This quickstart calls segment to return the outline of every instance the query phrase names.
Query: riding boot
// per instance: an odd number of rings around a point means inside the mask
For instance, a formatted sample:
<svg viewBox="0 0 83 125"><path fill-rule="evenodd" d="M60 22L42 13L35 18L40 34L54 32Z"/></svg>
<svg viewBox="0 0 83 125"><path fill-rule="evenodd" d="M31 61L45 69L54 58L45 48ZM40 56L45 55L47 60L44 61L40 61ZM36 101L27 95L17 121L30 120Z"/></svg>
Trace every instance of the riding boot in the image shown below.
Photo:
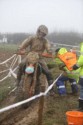
<svg viewBox="0 0 83 125"><path fill-rule="evenodd" d="M79 106L78 111L79 111L83 112L83 100L79 99Z"/></svg>
<svg viewBox="0 0 83 125"><path fill-rule="evenodd" d="M22 79L23 71L23 63L20 63L18 69L17 73L16 86L17 87L16 92L16 102L23 100L23 83Z"/></svg>
<svg viewBox="0 0 83 125"><path fill-rule="evenodd" d="M25 65L23 62L21 63L20 63L18 68L17 75L17 86L19 86L21 79L22 76L24 71Z"/></svg>
<svg viewBox="0 0 83 125"><path fill-rule="evenodd" d="M77 94L78 92L78 86L77 85L72 83L71 85L72 93L73 94Z"/></svg>
<svg viewBox="0 0 83 125"><path fill-rule="evenodd" d="M17 71L17 78L16 85L19 86L21 80L22 72L22 68L20 64Z"/></svg>

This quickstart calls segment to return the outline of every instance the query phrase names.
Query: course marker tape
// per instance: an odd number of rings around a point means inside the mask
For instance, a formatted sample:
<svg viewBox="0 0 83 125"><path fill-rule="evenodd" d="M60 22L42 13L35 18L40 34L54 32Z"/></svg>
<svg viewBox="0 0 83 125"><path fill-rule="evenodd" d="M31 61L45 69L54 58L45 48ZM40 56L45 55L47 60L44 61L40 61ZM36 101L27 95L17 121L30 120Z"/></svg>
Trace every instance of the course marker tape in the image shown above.
<svg viewBox="0 0 83 125"><path fill-rule="evenodd" d="M63 73L62 72L56 80L54 80L54 81L43 94L41 91L40 94L34 96L25 100L19 102L11 105L4 108L0 109L0 113L4 112L11 109L19 106L26 103L31 101L42 96L44 96L51 90L53 86L59 78Z"/></svg>

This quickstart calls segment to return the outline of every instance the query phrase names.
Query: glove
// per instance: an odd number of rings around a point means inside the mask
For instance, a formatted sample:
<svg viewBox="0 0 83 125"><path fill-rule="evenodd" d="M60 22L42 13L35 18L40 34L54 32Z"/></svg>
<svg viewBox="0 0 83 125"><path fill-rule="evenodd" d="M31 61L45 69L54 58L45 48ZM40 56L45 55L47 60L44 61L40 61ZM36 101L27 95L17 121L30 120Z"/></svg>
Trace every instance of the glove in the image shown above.
<svg viewBox="0 0 83 125"><path fill-rule="evenodd" d="M17 50L17 54L20 55L24 55L26 52L26 50L24 49L21 50L19 47Z"/></svg>
<svg viewBox="0 0 83 125"><path fill-rule="evenodd" d="M59 69L64 71L65 64L60 64L59 67Z"/></svg>
<svg viewBox="0 0 83 125"><path fill-rule="evenodd" d="M75 70L79 68L79 66L75 65L71 68L73 68Z"/></svg>

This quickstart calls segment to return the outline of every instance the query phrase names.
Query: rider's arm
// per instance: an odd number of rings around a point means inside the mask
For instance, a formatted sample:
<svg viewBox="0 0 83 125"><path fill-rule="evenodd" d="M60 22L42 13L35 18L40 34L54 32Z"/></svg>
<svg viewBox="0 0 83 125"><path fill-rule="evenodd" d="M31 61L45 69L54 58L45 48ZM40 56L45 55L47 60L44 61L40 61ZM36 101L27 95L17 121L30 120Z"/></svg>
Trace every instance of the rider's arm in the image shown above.
<svg viewBox="0 0 83 125"><path fill-rule="evenodd" d="M46 38L45 47L45 48L48 53L52 53L51 48L51 46L48 40Z"/></svg>
<svg viewBox="0 0 83 125"><path fill-rule="evenodd" d="M32 41L32 37L28 37L30 38L25 39L21 44L19 47L19 50L21 50L25 49L30 45Z"/></svg>

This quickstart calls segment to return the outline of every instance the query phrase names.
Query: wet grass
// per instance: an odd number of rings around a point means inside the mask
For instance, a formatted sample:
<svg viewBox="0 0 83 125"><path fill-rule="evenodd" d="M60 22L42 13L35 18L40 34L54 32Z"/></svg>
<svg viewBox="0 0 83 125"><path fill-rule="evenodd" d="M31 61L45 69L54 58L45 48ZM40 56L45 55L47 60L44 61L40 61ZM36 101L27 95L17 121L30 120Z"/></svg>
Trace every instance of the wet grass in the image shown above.
<svg viewBox="0 0 83 125"><path fill-rule="evenodd" d="M16 44L12 44L0 43L0 51L11 52L12 52L16 51L18 46Z"/></svg>
<svg viewBox="0 0 83 125"><path fill-rule="evenodd" d="M4 100L8 95L9 92L13 89L14 85L14 83L13 85L11 80L13 79L9 78L7 79L6 80L6 81L1 82L0 85L0 101Z"/></svg>
<svg viewBox="0 0 83 125"><path fill-rule="evenodd" d="M70 96L68 95L64 97L58 96L56 98L56 94L55 97L49 97L47 103L47 111L44 113L43 118L43 125L67 125L66 114L67 111L70 110L78 108L77 107L77 96L71 96L73 95Z"/></svg>

